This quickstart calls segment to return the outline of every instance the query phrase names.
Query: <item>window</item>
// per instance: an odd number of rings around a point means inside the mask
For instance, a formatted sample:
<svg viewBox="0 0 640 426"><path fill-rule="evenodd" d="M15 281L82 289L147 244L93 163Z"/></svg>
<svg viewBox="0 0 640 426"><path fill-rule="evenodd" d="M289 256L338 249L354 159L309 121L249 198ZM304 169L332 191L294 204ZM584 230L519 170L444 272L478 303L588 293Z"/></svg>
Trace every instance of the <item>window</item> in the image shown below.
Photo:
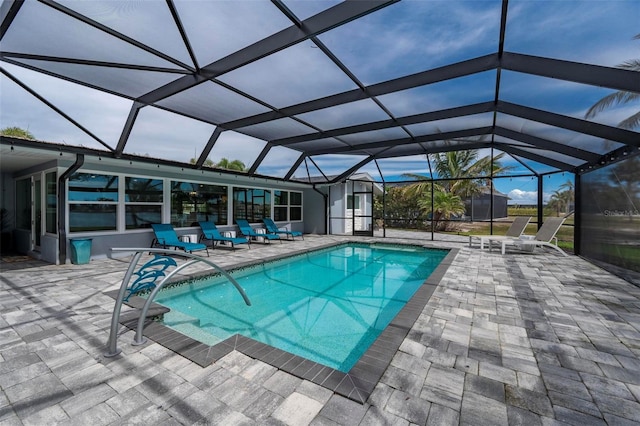
<svg viewBox="0 0 640 426"><path fill-rule="evenodd" d="M302 219L302 193L298 192L291 192L276 190L274 192L274 221L298 221Z"/></svg>
<svg viewBox="0 0 640 426"><path fill-rule="evenodd" d="M347 198L347 209L349 210L353 210L355 205L355 209L360 209L360 196L358 195L348 195Z"/></svg>
<svg viewBox="0 0 640 426"><path fill-rule="evenodd" d="M290 192L290 214L289 221L302 221L302 192Z"/></svg>
<svg viewBox="0 0 640 426"><path fill-rule="evenodd" d="M70 202L118 202L118 176L104 175L88 173L74 173L69 179L69 193L68 197Z"/></svg>
<svg viewBox="0 0 640 426"><path fill-rule="evenodd" d="M57 184L56 180L57 176L56 172L50 172L45 175L46 189L46 232L54 234L57 233Z"/></svg>
<svg viewBox="0 0 640 426"><path fill-rule="evenodd" d="M209 185L196 183L186 182L172 181L171 186L171 224L178 227L193 226L197 226L197 222L202 221L207 221L212 222L218 225L227 225L228 219L228 191L226 186Z"/></svg>
<svg viewBox="0 0 640 426"><path fill-rule="evenodd" d="M70 232L117 230L118 176L87 173L74 173L69 179L69 189L68 193L69 205L69 228Z"/></svg>
<svg viewBox="0 0 640 426"><path fill-rule="evenodd" d="M132 177L125 177L125 223L126 229L132 229L149 228L152 223L162 223L163 184L163 180L155 179Z"/></svg>
<svg viewBox="0 0 640 426"><path fill-rule="evenodd" d="M233 215L234 221L237 219L245 219L253 223L259 222L265 217L271 217L271 192L263 189L233 188Z"/></svg>
<svg viewBox="0 0 640 426"><path fill-rule="evenodd" d="M288 221L288 192L286 191L274 190L274 215L273 219L276 221Z"/></svg>

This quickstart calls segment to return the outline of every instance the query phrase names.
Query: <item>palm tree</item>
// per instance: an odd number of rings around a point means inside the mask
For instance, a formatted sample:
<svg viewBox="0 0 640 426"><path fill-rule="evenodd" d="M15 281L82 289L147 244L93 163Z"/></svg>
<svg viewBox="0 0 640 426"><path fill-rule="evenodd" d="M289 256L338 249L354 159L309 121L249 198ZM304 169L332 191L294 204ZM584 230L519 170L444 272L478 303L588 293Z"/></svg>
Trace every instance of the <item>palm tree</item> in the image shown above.
<svg viewBox="0 0 640 426"><path fill-rule="evenodd" d="M556 216L560 216L560 212L563 208L565 204L565 198L563 193L559 190L555 190L551 196L547 205L548 208L555 209L556 213Z"/></svg>
<svg viewBox="0 0 640 426"><path fill-rule="evenodd" d="M604 110L616 105L626 104L635 101L640 100L640 93L627 91L617 91L604 97L594 104L585 114L585 118L592 118ZM636 128L640 128L640 111L639 111L621 121L618 125L619 127L632 130ZM640 72L640 59L632 59L619 64L617 67L633 71ZM632 39L640 39L640 33Z"/></svg>
<svg viewBox="0 0 640 426"><path fill-rule="evenodd" d="M464 202L462 200L459 196L449 192L435 191L433 197L433 208L434 212L433 216L434 228L438 230L446 230L448 222L452 216L458 216L464 214L465 210ZM424 211L431 211L431 200L427 198L422 198L418 202L418 204ZM445 220L442 227L440 223L441 220Z"/></svg>
<svg viewBox="0 0 640 426"><path fill-rule="evenodd" d="M469 196L477 190L477 186L475 182L464 178L471 177L470 173L478 154L477 150L467 150L465 151L456 151L434 154L433 159L434 169L438 177L442 179L454 179L445 181L441 184L445 190L463 197ZM474 176L479 176L475 173Z"/></svg>
<svg viewBox="0 0 640 426"><path fill-rule="evenodd" d="M490 155L477 160L478 150L467 150L434 154L433 158L434 170L440 179L447 179L434 184L434 190L451 192L463 198L481 192L484 187L488 186L489 176L498 174L511 169L510 165L504 168L500 163L500 159L506 154L502 153L494 157L493 168ZM406 173L401 176L418 181L404 188L411 195L415 196L431 190L432 181L421 175Z"/></svg>
<svg viewBox="0 0 640 426"><path fill-rule="evenodd" d="M0 135L5 136L14 137L31 140L35 140L36 139L32 133L27 130L18 127L12 126L14 127L6 127L0 130Z"/></svg>
<svg viewBox="0 0 640 426"><path fill-rule="evenodd" d="M440 184L448 191L460 196L462 198L467 198L475 194L481 193L483 189L489 186L490 176L502 173L511 169L511 166L502 166L500 161L505 155L505 153L501 153L491 159L490 155L477 159L479 150L467 150L433 154L433 160L434 168L439 178L444 179L451 179Z"/></svg>
<svg viewBox="0 0 640 426"><path fill-rule="evenodd" d="M547 203L547 207L551 208L556 210L556 216L560 216L560 211L564 211L565 215L568 215L570 212L571 205L575 198L574 184L572 180L567 180L564 184L560 185L553 193L550 198L549 202Z"/></svg>
<svg viewBox="0 0 640 426"><path fill-rule="evenodd" d="M564 198L566 202L566 209L565 213L568 214L570 213L571 203L575 202L575 188L573 180L568 179L566 182L559 186L559 189L563 189Z"/></svg>
<svg viewBox="0 0 640 426"><path fill-rule="evenodd" d="M434 193L434 212L432 216L436 230L441 227L439 220L449 220L451 216L465 214L465 205L463 200L480 193L490 185L490 176L512 169L501 165L500 160L504 157L505 152L495 156L492 161L491 156L487 156L477 159L479 150L475 150L455 151L433 154L433 168L438 177L445 180L435 183L421 175L411 174L403 174L402 176L418 181L405 187L404 191L407 196L418 198L420 206L427 212L431 212L431 201L430 196L432 189ZM445 230L448 224L444 221Z"/></svg>
<svg viewBox="0 0 640 426"><path fill-rule="evenodd" d="M215 163L210 159L208 158L204 161L203 166L204 167L215 167ZM191 158L189 162L191 163L189 164L196 164L197 160L196 158Z"/></svg>
<svg viewBox="0 0 640 426"><path fill-rule="evenodd" d="M241 161L236 159L231 161L226 158L223 157L215 166L215 167L220 168L231 170L242 171L244 171L246 168L245 164Z"/></svg>
<svg viewBox="0 0 640 426"><path fill-rule="evenodd" d="M433 191L439 191L450 192L462 198L467 198L474 194L478 194L489 185L490 176L502 173L511 169L511 166L502 166L500 161L506 153L500 153L491 160L491 156L487 156L477 159L478 150L455 151L433 154L433 168L439 178L443 180L433 184ZM430 192L432 187L432 181L421 175L408 173L401 176L419 181L406 187L405 189L411 196L417 196Z"/></svg>

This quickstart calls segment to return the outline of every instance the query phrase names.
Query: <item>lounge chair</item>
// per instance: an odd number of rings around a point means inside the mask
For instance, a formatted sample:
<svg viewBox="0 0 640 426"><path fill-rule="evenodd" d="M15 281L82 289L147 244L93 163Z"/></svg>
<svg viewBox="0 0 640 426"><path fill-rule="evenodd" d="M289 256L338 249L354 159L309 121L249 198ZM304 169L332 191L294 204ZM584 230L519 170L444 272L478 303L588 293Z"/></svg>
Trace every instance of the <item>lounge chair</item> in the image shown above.
<svg viewBox="0 0 640 426"><path fill-rule="evenodd" d="M278 240L282 242L279 236L274 234L264 233L258 233L252 228L247 220L241 219L237 219L236 222L239 228L241 233L246 237L250 239L259 237L264 238L264 241Z"/></svg>
<svg viewBox="0 0 640 426"><path fill-rule="evenodd" d="M511 245L526 251L533 251L537 247L549 247L556 250L566 257L567 255L562 249L557 246L557 240L555 236L558 231L565 220L565 218L555 217L546 219L534 237L524 235L519 238L501 239L489 239L489 248L491 251L491 246L494 241L501 244L501 253L505 255L506 246ZM550 241L555 240L555 244Z"/></svg>
<svg viewBox="0 0 640 426"><path fill-rule="evenodd" d="M509 228L506 232L504 236L496 235L469 235L469 247L472 248L472 240L476 239L480 239L480 249L484 249L484 243L490 240L495 241L502 239L519 238L523 233L530 221L531 217L525 216L520 216L515 218Z"/></svg>
<svg viewBox="0 0 640 426"><path fill-rule="evenodd" d="M206 250L208 257L209 255L206 244L198 243L184 242L179 239L172 225L170 224L150 224L155 234L155 238L152 242L151 247L160 246L163 248L177 248L189 253L200 250Z"/></svg>
<svg viewBox="0 0 640 426"><path fill-rule="evenodd" d="M271 218L262 218L268 233L278 235L285 235L288 240L291 235L291 240L295 240L296 235L300 237L304 240L302 232L289 230L286 228L279 228Z"/></svg>
<svg viewBox="0 0 640 426"><path fill-rule="evenodd" d="M247 244L250 249L250 243L249 239L242 237L227 237L222 235L219 231L214 223L210 222L203 221L198 223L201 229L202 233L200 240L212 240L212 248L215 248L215 245L219 242L225 242L231 244L232 249L235 249L235 244Z"/></svg>

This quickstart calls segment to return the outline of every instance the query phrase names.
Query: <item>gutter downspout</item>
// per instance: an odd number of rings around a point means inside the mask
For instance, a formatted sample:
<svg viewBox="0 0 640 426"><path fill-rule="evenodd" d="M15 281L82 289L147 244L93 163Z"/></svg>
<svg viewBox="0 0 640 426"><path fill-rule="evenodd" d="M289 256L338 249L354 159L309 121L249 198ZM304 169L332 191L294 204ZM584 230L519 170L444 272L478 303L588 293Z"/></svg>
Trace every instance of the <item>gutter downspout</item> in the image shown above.
<svg viewBox="0 0 640 426"><path fill-rule="evenodd" d="M324 212L325 226L325 230L324 235L328 235L329 224L328 221L328 194L326 194L317 189L315 183L313 186L313 190L317 192L321 195L323 196L324 202Z"/></svg>
<svg viewBox="0 0 640 426"><path fill-rule="evenodd" d="M58 248L59 254L58 258L59 264L65 264L67 255L66 220L66 182L69 176L81 168L84 163L84 154L76 154L76 160L74 164L61 175L60 175L58 179L57 204L58 232Z"/></svg>

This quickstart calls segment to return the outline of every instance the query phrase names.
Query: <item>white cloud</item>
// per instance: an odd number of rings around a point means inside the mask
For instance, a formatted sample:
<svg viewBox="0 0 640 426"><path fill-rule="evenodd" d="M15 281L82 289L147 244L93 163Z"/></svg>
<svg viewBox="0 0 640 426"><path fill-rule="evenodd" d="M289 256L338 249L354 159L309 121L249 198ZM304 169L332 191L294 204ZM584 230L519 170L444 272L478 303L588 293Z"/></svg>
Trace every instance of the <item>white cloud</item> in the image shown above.
<svg viewBox="0 0 640 426"><path fill-rule="evenodd" d="M527 191L515 188L508 192L509 199L509 204L537 205L537 191ZM546 203L550 200L550 194L546 193L543 193L543 202Z"/></svg>
<svg viewBox="0 0 640 426"><path fill-rule="evenodd" d="M251 167L266 144L266 142L256 138L232 131L224 131L214 145L210 153L208 158L215 162L219 162L223 158L230 160L240 159L247 167Z"/></svg>

